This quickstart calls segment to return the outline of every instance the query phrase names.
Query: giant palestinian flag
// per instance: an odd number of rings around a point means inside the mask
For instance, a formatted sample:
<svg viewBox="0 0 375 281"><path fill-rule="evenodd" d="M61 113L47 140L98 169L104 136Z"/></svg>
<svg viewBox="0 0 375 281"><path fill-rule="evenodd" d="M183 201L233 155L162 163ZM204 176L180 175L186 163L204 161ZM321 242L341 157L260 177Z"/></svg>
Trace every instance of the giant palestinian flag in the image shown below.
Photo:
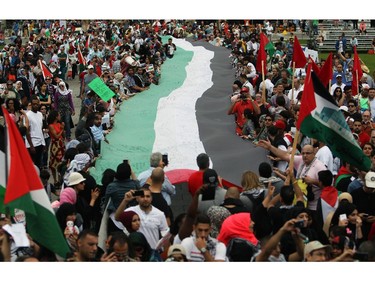
<svg viewBox="0 0 375 281"><path fill-rule="evenodd" d="M24 140L19 132L18 128L6 109L3 109L6 127L1 136L6 136L4 144L0 153L0 201L0 209L9 211L10 215L14 214L14 209L20 209L24 211L26 215L26 230L35 241L60 256L65 258L69 250L68 246L57 222L54 211L52 210L50 201L34 166L30 156L25 146Z"/></svg>
<svg viewBox="0 0 375 281"><path fill-rule="evenodd" d="M133 170L137 175L150 167L149 157L152 152L168 153L169 164L165 169L170 177L180 182L187 178L181 173L189 174L191 170L198 170L196 159L197 155L204 152L210 156L211 167L216 170L221 177L235 185L240 185L242 173L247 170L257 171L259 164L267 160L265 152L254 145L249 141L244 141L235 134L234 115L226 115L230 105L229 93L233 80L234 71L230 63L230 50L223 47L214 46L203 41L197 41L172 38L177 47L173 59L167 59L161 67L161 77L158 85L151 85L149 89L136 95L122 104L121 109L114 116L115 125L111 133L107 135L108 143L102 142L101 147L101 157L96 160L95 168L90 168L90 175L93 175L97 182L101 182L103 172L109 168L116 170L117 166L125 159L129 159ZM163 37L165 43L169 37ZM171 170L179 174L172 175Z"/></svg>
<svg viewBox="0 0 375 281"><path fill-rule="evenodd" d="M302 97L299 118L297 124L297 128L305 135L323 142L329 147L334 155L364 171L369 171L371 163L369 157L365 156L357 142L355 140L350 129L347 124L343 115L333 98L322 84L316 74L310 71L311 78L308 73Z"/></svg>

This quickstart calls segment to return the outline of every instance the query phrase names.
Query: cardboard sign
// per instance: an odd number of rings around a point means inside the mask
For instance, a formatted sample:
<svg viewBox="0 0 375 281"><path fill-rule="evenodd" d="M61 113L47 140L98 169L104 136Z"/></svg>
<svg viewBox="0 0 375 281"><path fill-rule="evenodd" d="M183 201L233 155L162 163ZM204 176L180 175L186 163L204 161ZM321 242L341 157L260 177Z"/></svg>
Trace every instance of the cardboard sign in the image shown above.
<svg viewBox="0 0 375 281"><path fill-rule="evenodd" d="M116 94L98 77L96 78L88 84L89 88L99 95L99 96L103 101L107 102Z"/></svg>

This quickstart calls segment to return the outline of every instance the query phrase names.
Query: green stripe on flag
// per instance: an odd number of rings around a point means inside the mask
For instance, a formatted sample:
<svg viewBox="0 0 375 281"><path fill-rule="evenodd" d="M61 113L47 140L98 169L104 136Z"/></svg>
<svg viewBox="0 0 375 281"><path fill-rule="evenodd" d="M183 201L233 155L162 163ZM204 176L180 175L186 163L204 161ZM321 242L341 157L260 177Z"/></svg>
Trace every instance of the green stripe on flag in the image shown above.
<svg viewBox="0 0 375 281"><path fill-rule="evenodd" d="M168 97L172 91L182 86L186 77L186 67L193 57L193 52L184 50L178 47L173 58L165 61L161 67L161 78L158 85L152 85L147 91L139 93L121 105L121 110L117 112L114 118L115 123L114 128L107 138L110 144L102 142L101 147L101 157L96 161L95 168L90 168L90 173L99 184L104 171L109 168L116 170L117 166L125 159L129 159L133 171L137 174L149 168L149 158L152 152L155 139L154 123L158 109L159 98ZM169 37L165 37L162 41L166 41Z"/></svg>
<svg viewBox="0 0 375 281"><path fill-rule="evenodd" d="M322 140L322 139L326 140L325 143L331 150L335 156L339 156L341 160L348 162L355 166L359 169L364 171L368 171L369 167L371 166L371 162L369 158L363 154L363 152L358 145L354 144L345 137L345 128L341 128L338 132L326 126L326 125L319 121L310 114L303 121L301 125L301 132L311 138Z"/></svg>

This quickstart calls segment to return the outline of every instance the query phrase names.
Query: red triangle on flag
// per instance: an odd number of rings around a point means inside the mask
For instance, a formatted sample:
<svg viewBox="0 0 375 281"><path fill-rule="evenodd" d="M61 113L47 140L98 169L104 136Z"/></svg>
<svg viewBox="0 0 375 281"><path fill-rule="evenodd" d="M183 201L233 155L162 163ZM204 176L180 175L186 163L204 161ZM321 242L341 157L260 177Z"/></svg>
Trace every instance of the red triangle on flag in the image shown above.
<svg viewBox="0 0 375 281"><path fill-rule="evenodd" d="M293 55L292 60L295 64L295 68L304 68L306 65L307 61L304 53L302 49L298 39L296 35L294 38Z"/></svg>
<svg viewBox="0 0 375 281"><path fill-rule="evenodd" d="M38 62L42 72L44 80L48 77L51 77L52 79L53 75L52 72L50 70L47 66L43 61L39 60Z"/></svg>

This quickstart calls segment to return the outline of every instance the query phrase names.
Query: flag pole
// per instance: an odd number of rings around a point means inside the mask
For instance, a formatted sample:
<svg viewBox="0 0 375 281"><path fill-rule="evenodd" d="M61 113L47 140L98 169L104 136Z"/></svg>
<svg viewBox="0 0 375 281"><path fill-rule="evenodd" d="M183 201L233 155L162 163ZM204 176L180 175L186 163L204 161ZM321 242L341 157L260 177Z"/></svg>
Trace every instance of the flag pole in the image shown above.
<svg viewBox="0 0 375 281"><path fill-rule="evenodd" d="M356 70L356 75L357 89L357 95L359 95L359 82L358 79L359 81L358 76L358 70Z"/></svg>
<svg viewBox="0 0 375 281"><path fill-rule="evenodd" d="M292 94L291 98L294 103L294 81L295 65L295 61L293 61L292 74Z"/></svg>
<svg viewBox="0 0 375 281"><path fill-rule="evenodd" d="M8 151L9 151L8 146L8 126L7 118L5 118L5 114L7 114L9 118L9 113L4 111L5 107L6 106L0 106L3 114L4 120L4 138L5 164L4 163L5 169L5 188L6 188L8 183L9 171L8 162L9 158ZM5 213L6 217L10 220L10 210L8 206L5 206Z"/></svg>

